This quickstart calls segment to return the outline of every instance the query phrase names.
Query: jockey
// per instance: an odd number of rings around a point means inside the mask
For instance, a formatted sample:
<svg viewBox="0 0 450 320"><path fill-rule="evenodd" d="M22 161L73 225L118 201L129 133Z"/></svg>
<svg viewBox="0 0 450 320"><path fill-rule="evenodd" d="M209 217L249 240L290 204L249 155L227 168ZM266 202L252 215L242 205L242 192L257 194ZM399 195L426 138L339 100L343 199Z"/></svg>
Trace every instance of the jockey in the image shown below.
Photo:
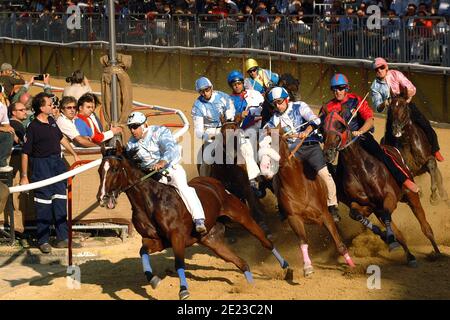
<svg viewBox="0 0 450 320"><path fill-rule="evenodd" d="M245 79L244 85L246 89L253 89L263 94L267 93L270 89L278 84L279 78L279 74L275 73L270 70L260 68L256 60L251 58L246 60L245 67L246 72L249 74L249 78Z"/></svg>
<svg viewBox="0 0 450 320"><path fill-rule="evenodd" d="M186 173L184 169L179 163L181 159L179 147L176 142L170 130L163 126L147 126L146 121L146 116L140 112L133 112L128 116L127 125L132 135L129 140L127 146L127 150L137 150L136 156L140 161L139 165L143 171L166 169L168 180L167 184L175 187L193 218L196 230L199 234L204 234L207 230L204 223L205 219L203 208L194 188L188 186L187 181Z"/></svg>
<svg viewBox="0 0 450 320"><path fill-rule="evenodd" d="M250 181L251 187L255 190L258 190L258 185L256 179L260 174L259 167L255 160L254 155L255 150L253 148L250 139L250 135L253 134L255 138L261 124L261 116L262 104L264 101L264 97L258 91L250 89L245 91L243 83L244 78L241 72L235 70L230 72L227 78L227 81L233 92L230 96L234 104L236 115L241 115L243 119L241 126L242 131L240 133L240 151L246 162L247 173ZM258 196L263 196L258 191Z"/></svg>
<svg viewBox="0 0 450 320"><path fill-rule="evenodd" d="M358 111L357 115L352 122L348 124L352 134L355 137L364 137L357 140L365 151L384 163L395 179L400 186L404 185L405 187L414 192L418 192L418 188L416 184L405 175L396 165L391 158L387 156L380 146L369 132L374 132L374 117L373 112L366 101L364 101ZM332 78L330 83L331 89L334 94L334 98L327 103L323 108L323 112L327 114L333 111L337 112L348 122L361 103L362 99L360 96L349 92L349 84L347 78L342 74L335 74Z"/></svg>
<svg viewBox="0 0 450 320"><path fill-rule="evenodd" d="M276 112L263 128L276 128L279 124L285 131L291 133L288 139L289 149L293 150L303 138L303 143L295 155L303 161L307 162L326 184L328 191L327 201L329 210L335 222L340 221L337 204L336 190L336 186L332 177L328 170L320 145L321 139L318 134L317 129L321 122L320 118L314 113L306 103L301 101L289 102L289 95L285 88L279 87L274 87L268 94L268 100L275 106ZM260 144L261 147L264 140L271 137L266 136Z"/></svg>
<svg viewBox="0 0 450 320"><path fill-rule="evenodd" d="M209 176L209 166L205 165L214 162L208 158L212 158L215 151L217 140L214 140L216 135L220 134L221 122L221 116L224 116L226 120L233 121L235 114L235 109L232 101L229 95L221 91L213 90L213 86L210 80L204 76L195 81L195 89L200 95L195 101L192 108L191 115L193 119L195 136L204 141L204 148L203 153L205 157L202 162L200 168L200 175L205 176ZM209 149L209 154L205 151Z"/></svg>
<svg viewBox="0 0 450 320"><path fill-rule="evenodd" d="M400 87L406 87L408 94L407 101L411 114L411 118L425 133L431 145L432 153L438 161L445 161L441 154L436 133L433 129L428 120L411 101L416 92L415 86L400 71L394 70L389 70L388 65L385 59L379 57L374 60L373 67L376 72L376 78L371 87L372 101L372 105L376 107L377 111L382 112L390 103L390 94L391 90L395 94L400 94ZM388 114L385 136L386 144L394 145L395 138L387 130L391 125L392 120Z"/></svg>

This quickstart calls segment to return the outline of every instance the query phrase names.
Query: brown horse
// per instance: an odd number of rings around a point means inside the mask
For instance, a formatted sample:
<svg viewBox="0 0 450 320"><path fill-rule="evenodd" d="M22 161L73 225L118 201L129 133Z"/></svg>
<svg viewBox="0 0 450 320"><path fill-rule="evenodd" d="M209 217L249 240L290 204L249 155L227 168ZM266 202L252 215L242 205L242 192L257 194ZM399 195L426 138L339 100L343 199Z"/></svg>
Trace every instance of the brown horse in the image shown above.
<svg viewBox="0 0 450 320"><path fill-rule="evenodd" d="M435 241L432 229L426 219L424 211L417 193L403 190L396 182L384 164L364 150L355 139L349 141L351 133L345 120L336 112L331 112L326 117L324 124L325 141L324 146L324 154L327 162L333 162L339 150L338 165L335 180L338 192L338 199L350 208L350 217L366 226L383 239L389 246L390 250L395 249L399 242L406 254L408 265L413 266L417 265L416 259L409 250L402 234L393 223L391 216L397 206L398 201L404 200L409 206L420 223L422 231L432 244L436 254L441 253ZM386 232L382 231L378 226L374 225L366 218L374 213L382 224L386 226Z"/></svg>
<svg viewBox="0 0 450 320"><path fill-rule="evenodd" d="M185 248L199 243L209 248L225 261L234 263L244 274L249 282L253 281L248 264L229 249L223 240L224 226L216 221L219 216L225 216L240 224L258 239L265 248L271 250L284 270L288 268L288 263L281 257L271 241L266 238L263 231L252 218L247 207L233 195L229 194L218 180L207 177L198 177L191 180L188 184L194 188L201 201L205 214L205 222L208 232L204 237L194 231L192 217L175 188L148 178L132 160L134 155L123 150L121 144L117 141L115 149L106 151L102 148L103 160L99 168L100 182L97 198L101 206L106 206L110 209L114 208L117 198L121 192L125 192L132 207L132 221L135 228L142 237L142 247L140 251L145 275L154 289L161 280L153 274L150 263L149 253L154 253L172 246L175 257L175 267L180 279L179 299L185 299L189 297L184 270L185 266L184 262Z"/></svg>
<svg viewBox="0 0 450 320"><path fill-rule="evenodd" d="M291 227L300 240L300 245L303 256L305 277L310 276L314 271L311 261L308 254L308 242L304 225L305 223L312 224L325 225L332 237L339 253L343 255L348 265L354 268L354 264L348 253L346 246L342 241L332 217L328 211L327 200L327 188L324 181L317 177L307 177L310 173L309 169L304 166L303 162L295 157L289 158L290 152L284 133L280 126L279 131L280 142L279 151L280 157L278 173L273 177L273 189L278 201L278 205L287 216L288 221ZM272 138L273 139L277 137L276 131Z"/></svg>
<svg viewBox="0 0 450 320"><path fill-rule="evenodd" d="M264 231L268 238L273 240L273 236L265 220L266 212L262 204L255 193L255 191L250 185L245 163L238 162L238 151L237 153L238 140L239 124L242 118L237 117L232 121L227 121L222 115L221 120L221 134L215 138L221 141L215 141L221 146L214 151L224 154L219 163L213 163L209 165L208 176L218 179L224 186L226 190L230 192L248 205L253 217Z"/></svg>
<svg viewBox="0 0 450 320"><path fill-rule="evenodd" d="M439 201L439 195L442 200L448 200L448 195L443 185L443 181L441 173L437 165L437 162L431 150L430 144L423 130L416 124L412 121L409 108L405 98L406 87L400 95L396 96L391 93L392 99L388 111L388 120L386 124L387 135L393 136L396 143L387 139L385 143L391 143L397 147L401 153L414 177L428 172L431 177L431 188L430 203L435 206Z"/></svg>

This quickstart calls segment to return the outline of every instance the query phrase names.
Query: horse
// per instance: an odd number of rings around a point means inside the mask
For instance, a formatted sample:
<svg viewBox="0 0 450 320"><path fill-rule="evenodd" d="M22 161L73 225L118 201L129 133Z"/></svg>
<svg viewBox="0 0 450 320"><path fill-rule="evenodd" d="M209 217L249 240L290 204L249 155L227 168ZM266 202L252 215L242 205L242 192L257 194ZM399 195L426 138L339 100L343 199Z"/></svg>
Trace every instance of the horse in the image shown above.
<svg viewBox="0 0 450 320"><path fill-rule="evenodd" d="M327 188L325 182L320 178L310 176L312 170L296 157L290 157L290 152L287 140L280 125L272 138L276 138L278 132L280 138L279 151L280 158L278 171L273 178L273 188L280 208L287 216L288 223L299 239L304 263L303 271L305 277L309 277L313 274L314 270L313 266L308 254L308 241L304 225L306 223L311 224L324 225L329 232L335 243L337 250L344 258L347 264L351 267L355 266L350 256L346 247L341 238L331 215L328 211L327 198Z"/></svg>
<svg viewBox="0 0 450 320"><path fill-rule="evenodd" d="M414 176L418 176L428 172L431 178L431 187L430 204L437 205L439 201L439 196L444 201L448 199L448 195L443 185L443 181L441 173L437 165L437 161L432 153L429 142L423 130L416 124L412 120L410 114L410 110L406 101L407 91L405 87L401 92L401 94L396 96L391 92L391 102L388 111L388 120L386 124L386 135L393 136L395 141L384 140L388 143L397 147L409 168Z"/></svg>
<svg viewBox="0 0 450 320"><path fill-rule="evenodd" d="M350 217L367 227L389 245L390 252L401 245L405 251L408 265L412 267L417 267L417 261L415 257L409 250L403 235L393 222L391 216L400 201L406 202L413 212L420 224L422 231L430 241L436 254L441 254L435 241L432 228L427 221L418 194L403 189L399 186L383 163L367 152L356 142L356 138L351 139L351 132L345 120L337 112L332 112L326 115L323 128L323 133L325 138L323 151L326 161L330 163L334 161L339 151L338 163L335 175L335 180L338 192L338 200L350 207ZM373 224L367 219L373 212L380 222L386 226L386 231L382 231L379 227Z"/></svg>
<svg viewBox="0 0 450 320"><path fill-rule="evenodd" d="M188 285L185 276L185 248L197 243L201 244L209 248L225 261L234 263L244 274L249 283L253 282L252 274L246 261L236 255L223 241L224 226L216 220L221 216L225 216L240 224L261 242L262 246L272 252L279 262L283 270L289 271L287 261L283 259L274 246L272 242L265 237L264 233L251 216L247 207L237 198L233 195L228 193L218 180L208 177L196 177L189 182L190 187L194 187L204 209L207 232L204 236L195 232L191 215L174 187L159 182L153 179L147 179L151 173L146 175L133 160L136 151L125 151L118 140L115 149L106 151L102 145L102 161L98 171L100 176L100 182L97 197L100 206L105 206L109 209L113 209L120 193L125 192L132 207L132 221L135 228L142 237L142 246L140 250L144 273L152 288L156 288L161 280L158 276L154 275L151 267L149 253L155 253L172 246L175 257L175 265L180 281L179 299L183 300L189 297Z"/></svg>

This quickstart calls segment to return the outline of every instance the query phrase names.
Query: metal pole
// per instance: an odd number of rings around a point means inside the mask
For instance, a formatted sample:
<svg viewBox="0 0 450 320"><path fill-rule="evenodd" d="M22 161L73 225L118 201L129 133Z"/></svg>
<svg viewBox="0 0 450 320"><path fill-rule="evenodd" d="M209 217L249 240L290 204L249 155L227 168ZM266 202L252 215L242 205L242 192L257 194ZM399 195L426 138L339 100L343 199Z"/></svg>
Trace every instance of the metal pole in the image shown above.
<svg viewBox="0 0 450 320"><path fill-rule="evenodd" d="M109 0L109 36L110 40L109 55L109 61L110 65L114 68L117 64L116 55L116 42L115 19L115 15L114 0ZM112 125L117 125L118 119L117 89L117 77L113 72L111 82L111 117ZM115 139L113 138L111 143L115 143Z"/></svg>

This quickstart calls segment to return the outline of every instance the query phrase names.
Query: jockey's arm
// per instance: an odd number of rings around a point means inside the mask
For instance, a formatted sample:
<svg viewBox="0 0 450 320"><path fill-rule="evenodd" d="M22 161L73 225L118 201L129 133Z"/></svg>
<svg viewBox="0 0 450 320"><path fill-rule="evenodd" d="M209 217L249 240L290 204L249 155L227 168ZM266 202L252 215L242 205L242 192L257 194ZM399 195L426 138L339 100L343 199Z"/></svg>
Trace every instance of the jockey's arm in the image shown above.
<svg viewBox="0 0 450 320"><path fill-rule="evenodd" d="M406 87L407 89L408 97L406 101L408 104L412 99L413 97L416 93L416 88L408 78L400 72L397 72L398 79L400 87Z"/></svg>
<svg viewBox="0 0 450 320"><path fill-rule="evenodd" d="M160 127L160 136L158 140L159 145L162 155L160 160L153 166L153 170L158 170L164 168L168 164L175 161L180 158L180 155L177 143L175 139L169 129L165 127Z"/></svg>
<svg viewBox="0 0 450 320"><path fill-rule="evenodd" d="M352 134L355 136L359 136L369 131L374 125L374 117L369 117L371 118L366 119L362 127L357 131L353 131Z"/></svg>

